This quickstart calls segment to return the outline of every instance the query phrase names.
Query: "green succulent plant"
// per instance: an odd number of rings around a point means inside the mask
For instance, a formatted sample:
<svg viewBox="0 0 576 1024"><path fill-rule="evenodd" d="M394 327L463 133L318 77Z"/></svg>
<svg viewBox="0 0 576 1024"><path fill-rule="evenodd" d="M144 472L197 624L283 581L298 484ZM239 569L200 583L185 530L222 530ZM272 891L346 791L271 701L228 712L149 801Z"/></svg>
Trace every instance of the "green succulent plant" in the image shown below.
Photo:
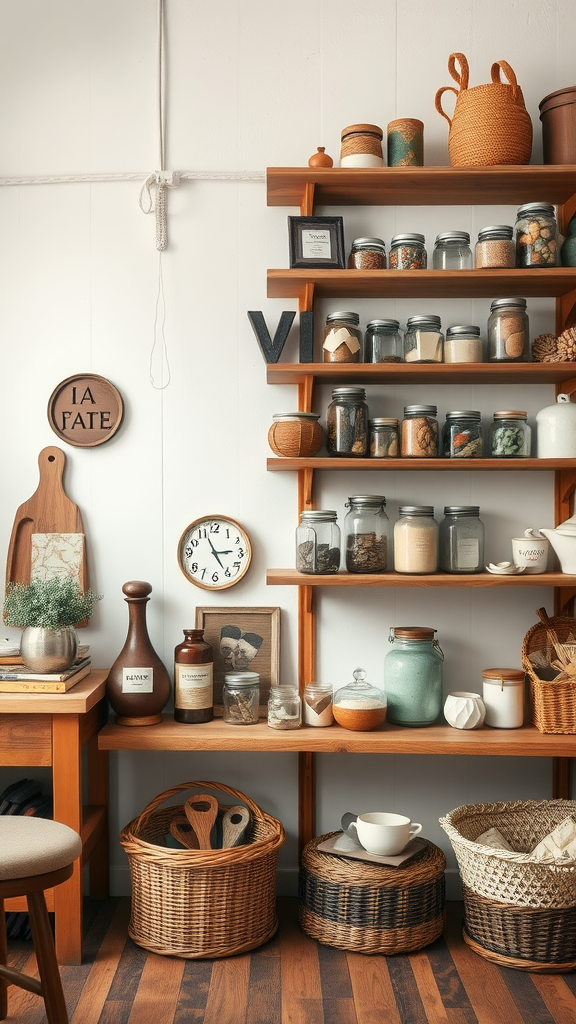
<svg viewBox="0 0 576 1024"><path fill-rule="evenodd" d="M29 584L15 583L8 583L3 609L5 622L7 626L25 627L30 626L34 627L58 629L75 624L92 615L96 601L101 600L101 595L96 595L90 589L83 594L76 579L72 577L54 577L48 580L34 579Z"/></svg>

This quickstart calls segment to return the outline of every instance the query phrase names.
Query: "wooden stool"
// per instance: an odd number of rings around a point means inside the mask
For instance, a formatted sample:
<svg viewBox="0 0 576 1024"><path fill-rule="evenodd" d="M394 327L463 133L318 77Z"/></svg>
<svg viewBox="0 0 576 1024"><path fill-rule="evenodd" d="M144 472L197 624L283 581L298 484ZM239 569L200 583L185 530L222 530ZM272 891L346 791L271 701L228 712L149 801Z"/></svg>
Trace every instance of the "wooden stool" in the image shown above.
<svg viewBox="0 0 576 1024"><path fill-rule="evenodd" d="M12 983L43 997L48 1024L67 1024L68 1019L44 894L44 890L62 883L71 876L74 862L82 851L81 839L74 830L63 824L50 820L24 816L0 816L0 1021L7 1018L7 986ZM40 981L6 966L7 952L4 899L15 896L26 896L34 949L37 959Z"/></svg>

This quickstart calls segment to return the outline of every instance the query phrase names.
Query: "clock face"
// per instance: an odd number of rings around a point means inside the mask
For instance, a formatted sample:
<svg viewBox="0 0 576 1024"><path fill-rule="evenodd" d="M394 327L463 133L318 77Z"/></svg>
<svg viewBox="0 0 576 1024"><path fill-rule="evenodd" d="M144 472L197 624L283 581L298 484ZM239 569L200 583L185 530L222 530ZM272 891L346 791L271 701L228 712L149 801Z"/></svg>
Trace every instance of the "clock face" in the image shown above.
<svg viewBox="0 0 576 1024"><path fill-rule="evenodd" d="M219 515L197 519L187 527L180 539L178 550L178 558L180 566L188 579L197 586L210 590L221 590L236 584L247 572L251 559L251 547L249 538L245 530L236 521Z"/></svg>

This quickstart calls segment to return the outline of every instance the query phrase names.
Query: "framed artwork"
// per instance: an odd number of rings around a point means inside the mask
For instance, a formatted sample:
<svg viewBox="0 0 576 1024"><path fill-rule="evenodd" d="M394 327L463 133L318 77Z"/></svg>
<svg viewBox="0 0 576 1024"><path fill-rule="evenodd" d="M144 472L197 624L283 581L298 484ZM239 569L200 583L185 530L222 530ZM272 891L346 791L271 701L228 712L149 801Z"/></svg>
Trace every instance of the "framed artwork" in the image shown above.
<svg viewBox="0 0 576 1024"><path fill-rule="evenodd" d="M280 607L196 607L196 628L204 629L204 639L213 647L214 659L213 681L214 685L214 715L222 717L222 689L225 673L235 671L256 671L260 677L260 717L266 717L270 687L279 684L280 625Z"/></svg>
<svg viewBox="0 0 576 1024"><path fill-rule="evenodd" d="M328 217L307 217L289 216L288 220L289 224L290 264L291 269L305 268L340 269L345 268L344 257L344 243L343 220L342 216Z"/></svg>

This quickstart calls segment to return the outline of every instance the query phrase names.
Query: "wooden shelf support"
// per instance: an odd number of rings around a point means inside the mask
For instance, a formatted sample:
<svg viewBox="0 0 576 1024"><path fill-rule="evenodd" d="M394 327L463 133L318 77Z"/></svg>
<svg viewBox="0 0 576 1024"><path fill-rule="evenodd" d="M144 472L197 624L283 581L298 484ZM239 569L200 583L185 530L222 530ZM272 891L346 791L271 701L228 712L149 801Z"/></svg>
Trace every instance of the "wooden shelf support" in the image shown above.
<svg viewBox="0 0 576 1024"><path fill-rule="evenodd" d="M302 196L300 203L300 214L304 217L312 217L314 209L315 185L314 181L306 181L303 186Z"/></svg>

